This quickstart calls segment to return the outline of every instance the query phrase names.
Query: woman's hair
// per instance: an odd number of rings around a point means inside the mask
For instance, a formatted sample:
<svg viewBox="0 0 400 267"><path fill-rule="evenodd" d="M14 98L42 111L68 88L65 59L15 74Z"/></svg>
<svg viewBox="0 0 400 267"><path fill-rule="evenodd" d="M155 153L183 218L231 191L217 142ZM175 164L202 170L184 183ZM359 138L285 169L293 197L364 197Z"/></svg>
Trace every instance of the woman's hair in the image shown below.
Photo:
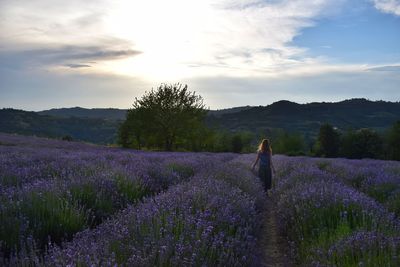
<svg viewBox="0 0 400 267"><path fill-rule="evenodd" d="M259 145L258 150L258 151L265 152L271 152L272 154L272 150L270 145L270 141L267 139L263 139Z"/></svg>

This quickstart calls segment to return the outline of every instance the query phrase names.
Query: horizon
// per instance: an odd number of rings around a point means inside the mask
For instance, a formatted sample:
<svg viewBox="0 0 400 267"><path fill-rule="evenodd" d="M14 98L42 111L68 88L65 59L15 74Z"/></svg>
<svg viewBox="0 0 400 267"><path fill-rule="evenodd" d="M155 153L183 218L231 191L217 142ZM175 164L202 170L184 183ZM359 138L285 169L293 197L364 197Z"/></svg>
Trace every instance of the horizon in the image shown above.
<svg viewBox="0 0 400 267"><path fill-rule="evenodd" d="M0 1L0 37L2 41L0 48L0 107L36 111L46 110L60 106L100 108L107 106L120 109L129 109L135 98L163 83L180 82L203 97L206 106L213 110L247 106L266 106L283 99L302 104L317 102L338 102L354 98L366 98L372 101L400 101L400 0L318 0L314 1L260 0L221 0L193 1L173 0L168 2L152 0L139 3L124 1L118 2L107 0L81 2L77 0L65 2L48 0L30 1Z"/></svg>
<svg viewBox="0 0 400 267"><path fill-rule="evenodd" d="M282 99L269 104L263 105L249 105L237 106L227 107L216 109L212 109L208 107L205 109L209 109L211 111L217 111L231 109L238 108L251 107L249 108L258 107L266 107L274 104L278 102L290 102L296 104L303 105L319 103L324 104L322 103L330 104L328 103L334 104L343 102L347 101L358 100L364 100L370 102L375 102L396 103L400 103L400 101L381 100L373 100L365 98L347 98L349 99L345 99L337 101L323 101L305 102L303 103L291 101L286 99ZM52 110L67 109L88 109L86 110L101 109L126 110L131 109L129 108L107 107L90 107L76 106L73 106L69 107L54 107L46 109L42 109L32 110L22 109L11 107L0 107L0 109L9 109L20 110L30 112L40 112Z"/></svg>

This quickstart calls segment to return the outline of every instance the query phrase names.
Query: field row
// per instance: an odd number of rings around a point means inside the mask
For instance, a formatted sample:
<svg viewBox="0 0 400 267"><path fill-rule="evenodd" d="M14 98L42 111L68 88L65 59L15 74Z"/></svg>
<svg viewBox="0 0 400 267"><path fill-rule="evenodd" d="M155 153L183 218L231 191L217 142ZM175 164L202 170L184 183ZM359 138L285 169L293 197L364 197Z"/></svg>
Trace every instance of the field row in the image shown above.
<svg viewBox="0 0 400 267"><path fill-rule="evenodd" d="M399 218L400 198L400 162L389 162L370 160L360 160L296 158L281 157L277 162L279 172L273 193L280 219L283 233L287 236L292 248L292 254L298 264L310 266L400 266L400 222Z"/></svg>
<svg viewBox="0 0 400 267"><path fill-rule="evenodd" d="M259 215L264 197L259 183L250 172L239 165L228 163L237 156L232 154L190 153L144 153L87 146L76 147L73 143L69 146L63 142L47 141L39 147L35 141L19 144L19 140L8 140L9 145L1 146L0 166L1 200L0 217L1 221L0 232L2 262L9 265L26 265L34 263L41 265L87 264L104 265L115 263L143 266L144 265L186 263L211 265L226 262L236 265L248 264L260 256L257 247L256 237L260 224Z"/></svg>
<svg viewBox="0 0 400 267"><path fill-rule="evenodd" d="M262 266L265 260L260 242L266 198L259 180L249 170L255 155L199 153L180 153L144 152L116 149L50 140L0 135L0 239L1 263L8 265L93 266L127 265L133 266ZM314 158L274 156L273 160L277 171L271 196L278 216L281 235L285 237L294 263L303 266L400 266L400 162L369 160L321 159Z"/></svg>

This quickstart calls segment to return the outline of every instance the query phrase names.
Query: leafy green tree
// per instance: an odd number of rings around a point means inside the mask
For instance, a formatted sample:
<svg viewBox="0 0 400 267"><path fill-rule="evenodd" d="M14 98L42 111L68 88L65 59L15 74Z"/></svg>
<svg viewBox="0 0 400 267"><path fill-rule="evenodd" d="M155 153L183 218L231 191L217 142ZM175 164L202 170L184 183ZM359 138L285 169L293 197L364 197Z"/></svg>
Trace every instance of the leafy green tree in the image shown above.
<svg viewBox="0 0 400 267"><path fill-rule="evenodd" d="M341 150L340 154L345 157L350 158L380 158L382 154L383 146L383 141L381 137L377 132L370 129L365 128L355 131L350 130L342 137L341 146Z"/></svg>
<svg viewBox="0 0 400 267"><path fill-rule="evenodd" d="M189 91L187 85L182 86L180 83L168 85L162 83L157 89L146 92L140 99L136 98L133 104L133 108L129 111L125 122L128 134L136 136L136 141L140 144L144 143L148 146L163 147L166 151L172 151L177 143L185 143L189 138L193 138L194 133L204 126L204 121L207 111L204 109L203 98L195 93Z"/></svg>
<svg viewBox="0 0 400 267"><path fill-rule="evenodd" d="M243 152L242 151L244 146L242 138L240 134L236 134L232 136L231 142L232 148L232 152L237 153Z"/></svg>
<svg viewBox="0 0 400 267"><path fill-rule="evenodd" d="M393 126L389 129L387 139L387 147L388 155L389 159L398 160L400 160L400 121L398 121L393 124Z"/></svg>
<svg viewBox="0 0 400 267"><path fill-rule="evenodd" d="M321 125L318 136L317 142L317 146L319 151L317 153L326 157L337 157L338 155L339 148L340 142L340 136L337 130L334 129L332 125L331 125L327 123L322 125Z"/></svg>
<svg viewBox="0 0 400 267"><path fill-rule="evenodd" d="M73 137L70 135L64 135L61 139L61 140L66 141L73 141Z"/></svg>
<svg viewBox="0 0 400 267"><path fill-rule="evenodd" d="M282 154L295 155L300 155L305 154L305 146L306 148L304 137L299 133L290 133L284 132L280 134L273 140L273 145L274 153Z"/></svg>
<svg viewBox="0 0 400 267"><path fill-rule="evenodd" d="M120 126L118 132L118 143L125 147L135 147L140 150L144 141L144 137L145 121L142 116L143 111L139 108L137 109L129 109L126 115L126 119Z"/></svg>
<svg viewBox="0 0 400 267"><path fill-rule="evenodd" d="M361 153L357 152L358 148L356 149L355 149L357 145L358 140L356 139L358 138L355 130L351 129L350 129L341 136L339 155L348 158L359 158L358 154L360 154Z"/></svg>

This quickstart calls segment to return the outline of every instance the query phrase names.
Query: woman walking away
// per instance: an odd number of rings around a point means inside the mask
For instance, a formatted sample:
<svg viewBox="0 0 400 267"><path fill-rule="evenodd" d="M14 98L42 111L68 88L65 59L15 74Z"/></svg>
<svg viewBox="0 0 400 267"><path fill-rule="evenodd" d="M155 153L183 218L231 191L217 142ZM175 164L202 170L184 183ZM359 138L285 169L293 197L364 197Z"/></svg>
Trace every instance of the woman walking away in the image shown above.
<svg viewBox="0 0 400 267"><path fill-rule="evenodd" d="M257 157L253 165L252 166L252 170L254 171L256 165L259 161L259 166L258 175L262 182L263 182L265 191L268 193L272 186L272 176L271 169L275 175L275 169L272 163L272 151L269 140L267 139L263 139L259 146L257 153Z"/></svg>

